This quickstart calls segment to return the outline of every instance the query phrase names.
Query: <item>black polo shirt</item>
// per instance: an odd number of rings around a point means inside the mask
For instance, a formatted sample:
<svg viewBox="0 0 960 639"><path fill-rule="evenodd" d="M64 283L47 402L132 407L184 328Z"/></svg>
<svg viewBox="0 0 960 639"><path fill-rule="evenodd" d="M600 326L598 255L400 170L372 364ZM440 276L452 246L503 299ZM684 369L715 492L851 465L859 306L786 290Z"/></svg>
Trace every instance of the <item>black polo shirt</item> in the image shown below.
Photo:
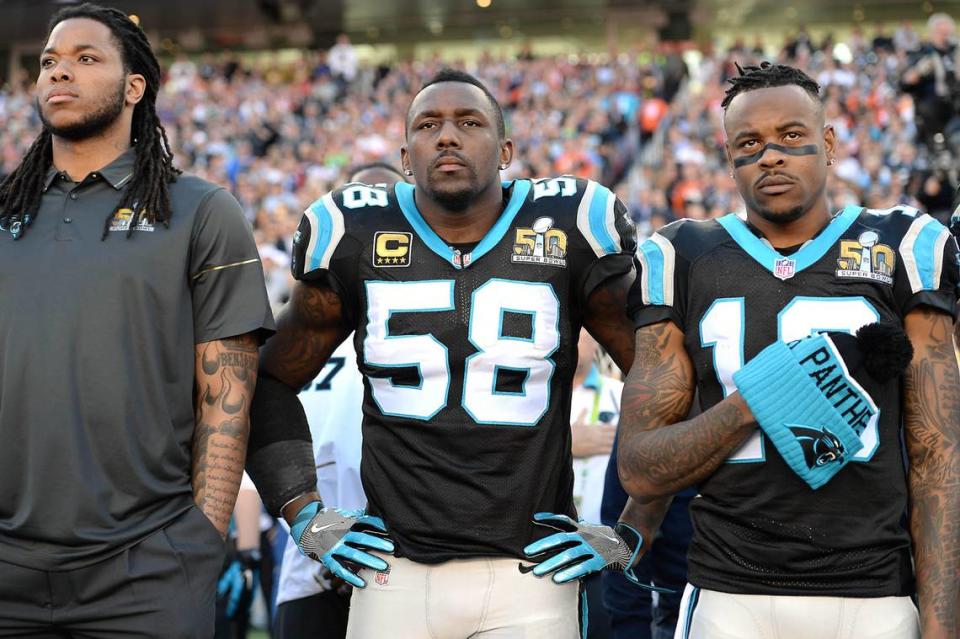
<svg viewBox="0 0 960 639"><path fill-rule="evenodd" d="M42 570L64 570L94 563L137 542L194 506L191 484L191 440L194 428L194 344L256 331L265 338L274 328L257 249L237 201L225 190L195 177L181 176L170 186L173 214L169 227L141 223L128 240L129 213L118 213L105 240L101 240L105 220L133 177L135 153L132 149L79 184L52 168L33 225L15 242L9 229L0 230L0 561Z"/></svg>

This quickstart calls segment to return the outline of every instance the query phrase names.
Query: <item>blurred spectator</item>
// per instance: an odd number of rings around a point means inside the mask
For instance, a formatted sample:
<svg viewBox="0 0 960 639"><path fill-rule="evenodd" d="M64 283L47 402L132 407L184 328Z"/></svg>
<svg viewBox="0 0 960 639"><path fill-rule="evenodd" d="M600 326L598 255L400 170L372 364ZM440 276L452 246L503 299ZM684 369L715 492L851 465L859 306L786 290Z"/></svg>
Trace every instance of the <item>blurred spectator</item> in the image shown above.
<svg viewBox="0 0 960 639"><path fill-rule="evenodd" d="M949 127L960 129L956 122L960 112L960 51L954 38L956 27L953 18L943 12L930 15L927 26L929 40L911 55L909 66L903 76L902 82L905 88L915 96L920 138L929 148L934 149L938 144L935 140L936 133L944 133Z"/></svg>
<svg viewBox="0 0 960 639"><path fill-rule="evenodd" d="M355 49L346 34L342 34L337 37L336 43L330 50L328 55L329 67L335 79L340 83L341 89L345 91L348 86L357 78L359 60Z"/></svg>
<svg viewBox="0 0 960 639"><path fill-rule="evenodd" d="M303 59L280 63L273 53L243 61L230 52L172 59L158 107L180 167L228 187L237 197L257 232L274 305L283 302L290 286L285 264L297 218L314 199L344 179L347 167L379 160L395 162L404 138L404 115L415 90L442 65L439 60L382 64L372 69L359 63L353 45L343 36L331 51L305 52ZM571 173L600 180L620 193L643 233L679 217L713 217L742 208L727 167L720 106L726 79L737 72L735 64L755 64L764 57L763 46L752 35L724 50L705 52L698 65L689 67L675 44L616 56L534 56L531 47L512 60L485 54L470 67L504 103L508 130L519 152L503 179ZM950 215L949 196L956 188L956 152L947 136L934 148L917 144L917 126L938 94L935 58L947 64L942 52L955 51L952 20L942 14L930 18L929 43L911 56L909 50L920 43L908 23L893 31L893 52L881 28L867 40L859 30L843 41L828 36L817 46L803 28L767 59L800 65L822 84L826 122L835 128L842 158L827 184L834 208L883 202L930 207L933 214ZM0 174L12 170L40 128L25 78L19 77L0 96ZM924 58L932 74L912 76ZM851 54L839 60L832 55L841 45ZM955 78L955 67L944 66L944 79Z"/></svg>

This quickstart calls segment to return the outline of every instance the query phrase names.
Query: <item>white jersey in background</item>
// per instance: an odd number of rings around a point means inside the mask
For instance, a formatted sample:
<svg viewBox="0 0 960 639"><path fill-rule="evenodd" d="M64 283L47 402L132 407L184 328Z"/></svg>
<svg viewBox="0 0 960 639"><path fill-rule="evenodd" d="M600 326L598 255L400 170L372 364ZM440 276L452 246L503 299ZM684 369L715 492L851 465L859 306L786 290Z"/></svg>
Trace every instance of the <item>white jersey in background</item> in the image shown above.
<svg viewBox="0 0 960 639"><path fill-rule="evenodd" d="M617 426L619 419L621 394L624 383L616 379L600 375L595 366L579 387L574 388L571 403L571 417L575 419L585 411L587 425L605 423ZM591 522L600 522L600 510L604 489L606 470L609 459L608 454L573 459L574 483L574 498L579 519Z"/></svg>
<svg viewBox="0 0 960 639"><path fill-rule="evenodd" d="M317 377L299 395L309 423L314 447L319 492L326 506L347 509L365 508L366 500L360 480L361 434L363 383L356 364L356 357L352 341L347 339L332 355ZM322 564L303 556L298 550L292 539L288 538L282 562L276 605L289 601L308 597L328 589L330 584L321 577Z"/></svg>

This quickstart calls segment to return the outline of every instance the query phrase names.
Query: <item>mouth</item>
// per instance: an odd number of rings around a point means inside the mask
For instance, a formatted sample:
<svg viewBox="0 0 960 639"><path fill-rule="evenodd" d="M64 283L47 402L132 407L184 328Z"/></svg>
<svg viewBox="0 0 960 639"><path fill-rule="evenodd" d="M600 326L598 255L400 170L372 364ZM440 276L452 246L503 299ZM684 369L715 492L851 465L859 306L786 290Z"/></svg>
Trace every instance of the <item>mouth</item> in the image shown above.
<svg viewBox="0 0 960 639"><path fill-rule="evenodd" d="M46 102L52 104L59 104L71 101L77 99L78 96L74 93L66 90L53 90L46 96Z"/></svg>
<svg viewBox="0 0 960 639"><path fill-rule="evenodd" d="M762 178L757 182L756 187L759 192L769 195L776 195L784 193L792 189L796 183L794 179L781 175L770 175Z"/></svg>
<svg viewBox="0 0 960 639"><path fill-rule="evenodd" d="M467 168L466 164L462 160L455 156L451 155L444 155L437 159L434 165L435 169L442 172L449 173L456 172Z"/></svg>

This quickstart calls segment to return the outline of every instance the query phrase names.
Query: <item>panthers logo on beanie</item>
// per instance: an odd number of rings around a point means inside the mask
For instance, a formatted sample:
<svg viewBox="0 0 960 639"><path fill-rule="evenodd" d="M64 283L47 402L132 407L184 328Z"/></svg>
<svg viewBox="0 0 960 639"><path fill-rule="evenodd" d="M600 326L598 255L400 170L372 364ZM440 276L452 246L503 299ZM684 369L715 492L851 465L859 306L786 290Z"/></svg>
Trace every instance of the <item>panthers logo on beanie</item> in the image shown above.
<svg viewBox="0 0 960 639"><path fill-rule="evenodd" d="M803 450L806 462L810 469L834 462L842 462L844 457L844 446L834 434L824 428L813 428L801 426L790 426L790 431L794 433Z"/></svg>

